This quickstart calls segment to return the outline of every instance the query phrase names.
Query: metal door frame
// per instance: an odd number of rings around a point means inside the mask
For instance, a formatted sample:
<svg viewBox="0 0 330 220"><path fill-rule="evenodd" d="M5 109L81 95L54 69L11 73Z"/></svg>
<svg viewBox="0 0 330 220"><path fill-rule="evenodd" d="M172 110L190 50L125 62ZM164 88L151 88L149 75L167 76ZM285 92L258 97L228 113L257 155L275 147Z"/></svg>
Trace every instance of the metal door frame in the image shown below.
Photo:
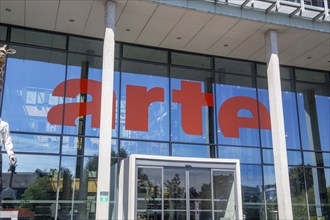
<svg viewBox="0 0 330 220"><path fill-rule="evenodd" d="M240 164L238 159L224 159L202 158L177 157L142 155L130 155L129 157L121 161L119 176L119 186L118 191L119 195L123 195L121 199L118 199L117 219L136 219L137 213L137 187L136 183L137 177L137 167L148 167L162 168L162 181L164 178L164 167L191 168L208 168L211 172L211 182L212 190L211 188L212 216L214 220L213 187L213 174L212 170L218 170L233 171L234 173L236 218L239 219L243 219L241 190L240 171ZM186 192L189 196L186 199L186 207L187 219L190 220L190 213L189 188L187 188L187 184L189 184L189 172L186 168ZM162 183L162 220L164 217L164 188Z"/></svg>

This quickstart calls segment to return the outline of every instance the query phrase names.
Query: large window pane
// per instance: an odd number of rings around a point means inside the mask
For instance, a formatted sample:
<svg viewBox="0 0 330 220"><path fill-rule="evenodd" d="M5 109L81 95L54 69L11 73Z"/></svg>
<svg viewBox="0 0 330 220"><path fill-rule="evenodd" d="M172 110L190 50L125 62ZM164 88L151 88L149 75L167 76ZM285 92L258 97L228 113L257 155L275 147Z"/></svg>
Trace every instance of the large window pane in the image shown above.
<svg viewBox="0 0 330 220"><path fill-rule="evenodd" d="M210 146L206 145L197 145L179 144L172 144L172 156L188 157L192 157L209 158L210 156Z"/></svg>
<svg viewBox="0 0 330 220"><path fill-rule="evenodd" d="M240 147L234 147L222 146L218 146L218 157L221 158L240 159L240 163L260 164L261 162L260 153L260 149L256 148Z"/></svg>
<svg viewBox="0 0 330 220"><path fill-rule="evenodd" d="M198 55L191 54L187 54L175 52L172 52L171 55L171 64L176 65L180 65L190 67L194 67L206 69L211 69L212 67L212 58L210 57Z"/></svg>
<svg viewBox="0 0 330 220"><path fill-rule="evenodd" d="M209 169L190 169L189 172L189 196L190 210L192 213L196 213L198 215L199 210L208 211L212 211L211 190L211 173ZM201 218L205 217L205 215L201 214ZM216 198L220 198L219 194Z"/></svg>
<svg viewBox="0 0 330 220"><path fill-rule="evenodd" d="M49 219L51 215L52 204L56 203L56 198L59 163L59 157L39 155L26 155L16 154L18 165L16 169L17 173L13 175L11 189L9 187L10 173L7 171L8 167L4 165L2 168L3 186L3 191L0 189L5 198L3 198L2 205L5 211L8 208L21 209L21 212L25 212L25 214L34 218L45 219ZM14 190L10 197L7 197L7 192L12 189Z"/></svg>
<svg viewBox="0 0 330 220"><path fill-rule="evenodd" d="M247 205L243 205L243 216L245 216L245 219L248 220L257 220L255 219L262 220L266 220L265 206L263 205L245 204Z"/></svg>
<svg viewBox="0 0 330 220"><path fill-rule="evenodd" d="M296 80L298 80L310 82L325 83L329 82L329 72L325 72L313 71L309 70L295 69Z"/></svg>
<svg viewBox="0 0 330 220"><path fill-rule="evenodd" d="M232 171L218 170L214 170L212 173L213 193L212 191L213 196L214 212L215 219L221 219L230 217L233 218L236 216L235 209L236 211L235 204L235 195L234 176L234 172Z"/></svg>
<svg viewBox="0 0 330 220"><path fill-rule="evenodd" d="M162 194L163 189L162 184L162 168L155 168L137 167L138 174L137 179L137 210L138 214L137 215L137 219L161 219L162 204L163 192ZM150 218L146 218L147 215Z"/></svg>
<svg viewBox="0 0 330 220"><path fill-rule="evenodd" d="M11 28L11 36L10 40L13 42L20 43L35 45L53 48L64 49L66 48L66 36L64 35L49 33L39 31L35 31L16 28Z"/></svg>
<svg viewBox="0 0 330 220"><path fill-rule="evenodd" d="M298 124L298 119L296 103L296 99L294 91L294 84L286 81L281 81L282 94L282 98L284 118L286 145L287 149L300 149L299 133ZM267 81L266 79L258 79L257 83L258 85L258 100L262 102L269 111L269 97ZM261 129L261 136L262 146L268 147L272 147L272 140L271 131L267 130Z"/></svg>
<svg viewBox="0 0 330 220"><path fill-rule="evenodd" d="M62 157L60 179L60 191L59 198L61 209L58 215L63 217L65 219L95 219L96 197L97 183L98 157Z"/></svg>
<svg viewBox="0 0 330 220"><path fill-rule="evenodd" d="M246 203L259 203L263 201L262 188L263 184L262 179L262 173L261 166L253 165L241 165L241 181L243 200L243 204Z"/></svg>
<svg viewBox="0 0 330 220"><path fill-rule="evenodd" d="M302 165L302 156L301 151L287 151L288 165Z"/></svg>
<svg viewBox="0 0 330 220"><path fill-rule="evenodd" d="M310 213L310 216L317 216L317 217L326 219L329 214L330 190L329 192L330 184L330 169L312 168L305 168L306 182L308 200Z"/></svg>
<svg viewBox="0 0 330 220"><path fill-rule="evenodd" d="M260 146L258 116L258 106L256 98L256 90L251 77L230 75L226 74L216 74L216 95L218 118L218 141L220 144L231 145L256 146Z"/></svg>
<svg viewBox="0 0 330 220"><path fill-rule="evenodd" d="M60 149L60 136L52 136L40 135L18 134L13 134L12 132L11 136L13 140L15 153L20 152L25 152L46 153L59 153Z"/></svg>
<svg viewBox="0 0 330 220"><path fill-rule="evenodd" d="M305 219L308 214L306 200L305 185L304 176L304 172L302 167L289 167L289 172L290 188L292 205L293 211L294 219Z"/></svg>
<svg viewBox="0 0 330 220"><path fill-rule="evenodd" d="M164 208L166 212L165 213L165 219L183 219L176 216L180 216L179 212L181 211L182 212L186 211L186 189L186 175L186 170L183 168L165 168L164 171L164 178L163 182L164 188Z"/></svg>
<svg viewBox="0 0 330 220"><path fill-rule="evenodd" d="M280 67L280 74L281 78L286 79L293 79L293 69L291 68L284 67ZM267 66L264 64L257 64L257 74L261 76L267 76Z"/></svg>
<svg viewBox="0 0 330 220"><path fill-rule="evenodd" d="M93 55L97 55L102 56L103 54L103 41L101 40L90 39L86 38L83 38L71 36L69 38L69 51L79 52L81 53L85 53Z"/></svg>
<svg viewBox="0 0 330 220"><path fill-rule="evenodd" d="M272 149L264 149L262 150L263 154L263 163L268 164L274 164L274 160L273 151Z"/></svg>
<svg viewBox="0 0 330 220"><path fill-rule="evenodd" d="M330 154L328 153L309 152L304 152L304 162L306 166L316 166L321 167L326 166L330 166Z"/></svg>
<svg viewBox="0 0 330 220"><path fill-rule="evenodd" d="M17 51L15 55L11 55L8 59L7 64L5 88L3 101L2 118L9 123L11 130L19 131L57 133L61 132L61 121L62 112L61 108L53 117L57 122L48 123L47 115L50 108L63 103L63 99L62 95L58 96L53 96L52 94L56 86L65 80L65 53L36 49L15 46L12 48ZM64 88L57 91L64 96Z"/></svg>
<svg viewBox="0 0 330 220"><path fill-rule="evenodd" d="M265 196L266 200L268 205L277 205L277 195L276 188L275 173L274 166L263 166L264 181L265 185L264 184Z"/></svg>
<svg viewBox="0 0 330 220"><path fill-rule="evenodd" d="M123 57L126 58L136 59L140 60L156 62L163 63L167 63L168 61L168 55L167 51L163 50L149 48L136 46L128 45L123 45Z"/></svg>
<svg viewBox="0 0 330 220"><path fill-rule="evenodd" d="M296 83L297 90L298 106L301 136L302 140L302 148L310 150L315 150L330 151L330 140L329 136L330 132L330 91L329 86L323 86L311 84Z"/></svg>
<svg viewBox="0 0 330 220"><path fill-rule="evenodd" d="M85 156L94 156L98 155L99 147L99 139L97 138L78 137L72 136L65 136L63 137L62 150L62 154L74 155Z"/></svg>
<svg viewBox="0 0 330 220"><path fill-rule="evenodd" d="M172 141L199 143L214 143L214 114L212 88L212 79L211 72L193 70L189 69L175 68L171 68L171 90L172 88L171 124L172 134L171 132Z"/></svg>
<svg viewBox="0 0 330 220"><path fill-rule="evenodd" d="M154 155L158 155L169 156L169 144L167 143L150 142L136 141L121 141L120 148L120 157L126 157L127 155L134 154Z"/></svg>
<svg viewBox="0 0 330 220"><path fill-rule="evenodd" d="M7 31L7 27L5 26L0 26L0 40L5 41L6 39Z"/></svg>
<svg viewBox="0 0 330 220"><path fill-rule="evenodd" d="M152 140L169 140L169 81L166 66L155 65L133 62L126 62L122 62L121 94L120 125L121 137L126 138Z"/></svg>
<svg viewBox="0 0 330 220"><path fill-rule="evenodd" d="M215 69L217 72L224 73L231 73L247 75L253 75L255 71L254 70L254 64L251 62L241 61L228 59L220 58L215 58Z"/></svg>

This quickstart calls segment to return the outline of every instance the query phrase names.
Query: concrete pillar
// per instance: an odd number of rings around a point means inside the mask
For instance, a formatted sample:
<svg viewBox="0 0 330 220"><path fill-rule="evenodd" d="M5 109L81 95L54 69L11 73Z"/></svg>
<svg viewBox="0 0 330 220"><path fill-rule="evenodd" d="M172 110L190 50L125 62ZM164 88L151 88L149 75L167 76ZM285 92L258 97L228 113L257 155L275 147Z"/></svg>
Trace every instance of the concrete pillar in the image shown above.
<svg viewBox="0 0 330 220"><path fill-rule="evenodd" d="M270 113L271 119L272 139L274 158L276 185L277 194L279 219L292 220L293 218L290 188L288 168L286 145L285 134L283 110L282 101L281 84L280 75L280 68L279 64L277 40L277 31L271 30L265 34L266 42L267 73L268 87L269 91Z"/></svg>
<svg viewBox="0 0 330 220"><path fill-rule="evenodd" d="M114 60L115 40L114 36L115 24L115 1L107 1L105 7L105 32L103 50L102 80L101 107L100 130L99 147L98 170L97 190L96 213L96 219L109 219L110 178L111 176L110 172L111 168L111 152L112 130L112 113L113 105L112 107L113 91L114 69Z"/></svg>

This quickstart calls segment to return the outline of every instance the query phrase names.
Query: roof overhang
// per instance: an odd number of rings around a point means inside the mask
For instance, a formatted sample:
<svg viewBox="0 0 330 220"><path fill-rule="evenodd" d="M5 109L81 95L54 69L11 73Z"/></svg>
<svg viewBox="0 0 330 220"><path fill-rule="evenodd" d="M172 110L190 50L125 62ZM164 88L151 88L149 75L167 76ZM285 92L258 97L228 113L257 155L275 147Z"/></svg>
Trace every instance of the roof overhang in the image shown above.
<svg viewBox="0 0 330 220"><path fill-rule="evenodd" d="M321 31L290 26L248 19L240 17L194 10L188 8L172 6L146 1L118 0L116 10L116 40L119 41L172 49L255 61L266 62L264 33L271 29L278 31L278 41L280 64L285 65L316 69L330 71L330 39L329 30ZM103 38L104 30L104 16L105 0L55 0L49 1L27 0L0 0L0 22L39 29Z"/></svg>

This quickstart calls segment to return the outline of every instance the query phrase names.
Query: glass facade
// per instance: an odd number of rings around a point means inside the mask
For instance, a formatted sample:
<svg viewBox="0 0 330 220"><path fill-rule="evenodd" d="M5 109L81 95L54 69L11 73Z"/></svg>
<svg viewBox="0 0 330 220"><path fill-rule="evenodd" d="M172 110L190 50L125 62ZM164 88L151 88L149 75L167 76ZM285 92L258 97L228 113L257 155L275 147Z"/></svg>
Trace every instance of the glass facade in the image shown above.
<svg viewBox="0 0 330 220"><path fill-rule="evenodd" d="M132 154L211 158L228 158L241 159L243 210L246 219L274 219L277 214L276 188L269 113L269 105L265 64L133 45L118 42L116 44L112 144L111 215L115 217L116 185L118 161ZM58 206L57 216L63 219L95 219L98 160L100 91L102 68L102 40L12 27L0 26L0 44L7 44L18 52L7 57L6 74L1 113L1 118L9 123L18 162L17 172L13 178L12 188L16 191L16 200L2 202L8 207L19 208L28 218L46 219L51 217ZM330 88L329 73L290 67L281 67L283 105L292 203L295 219L303 219L308 215L312 220L317 217L330 218ZM5 161L2 168L3 189L9 186L9 175Z"/></svg>

